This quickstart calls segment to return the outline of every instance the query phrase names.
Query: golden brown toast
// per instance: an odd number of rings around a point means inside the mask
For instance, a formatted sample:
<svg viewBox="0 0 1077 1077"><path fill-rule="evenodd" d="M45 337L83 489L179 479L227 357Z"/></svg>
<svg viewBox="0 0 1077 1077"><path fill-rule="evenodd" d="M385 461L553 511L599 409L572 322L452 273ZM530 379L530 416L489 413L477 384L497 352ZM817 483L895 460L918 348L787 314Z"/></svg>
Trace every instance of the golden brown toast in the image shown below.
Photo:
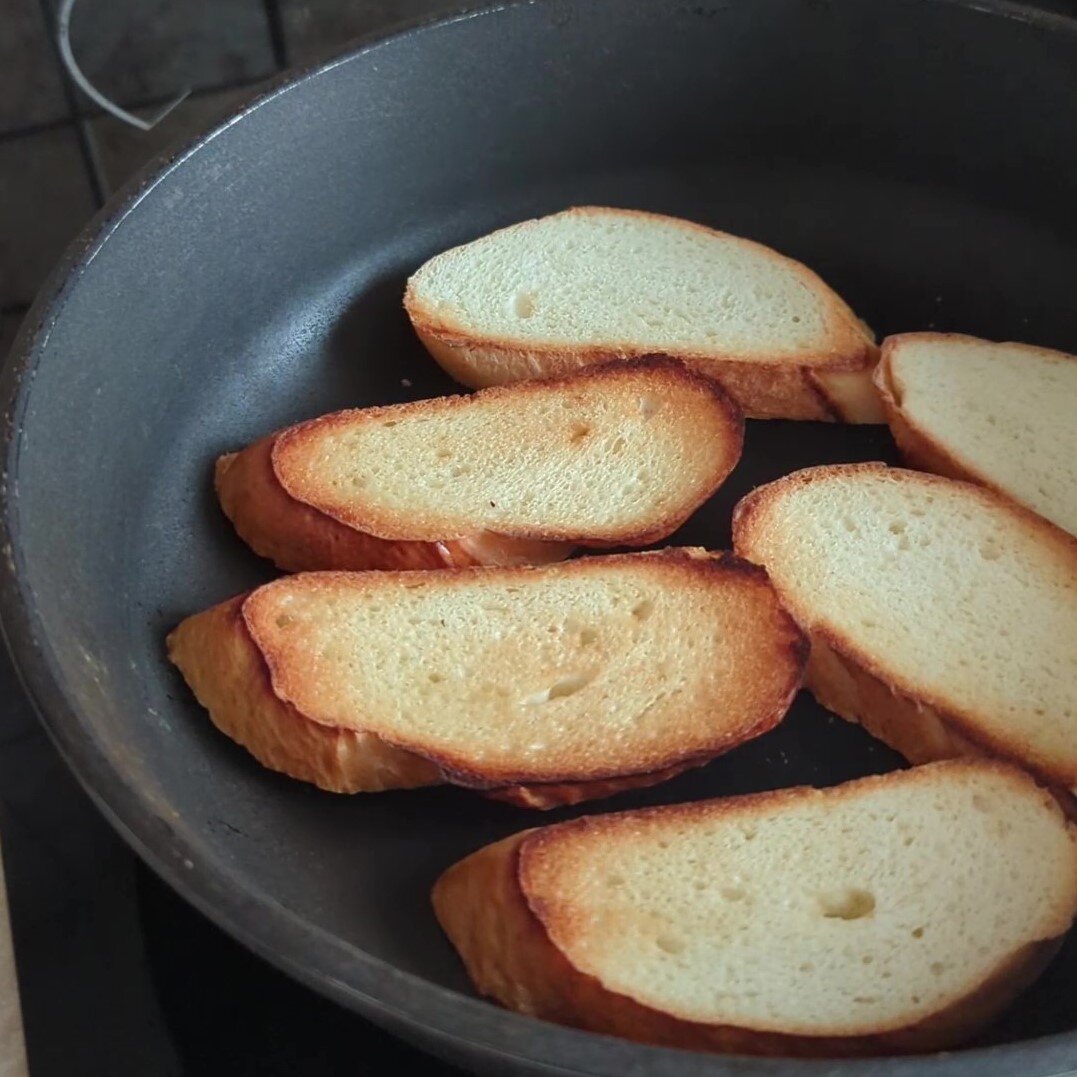
<svg viewBox="0 0 1077 1077"><path fill-rule="evenodd" d="M248 545L286 571L329 569L407 569L543 563L564 559L575 545L598 547L651 544L668 536L722 483L739 458L744 430L740 413L718 386L673 360L654 357L627 364L608 364L569 378L392 406L337 412L279 432L217 462L216 485L222 507Z"/></svg>
<svg viewBox="0 0 1077 1077"><path fill-rule="evenodd" d="M913 467L987 486L1028 508L1074 535L1077 529L1077 356L1020 343L997 343L959 334L909 333L886 338L874 377L890 428L906 461Z"/></svg>
<svg viewBox="0 0 1077 1077"><path fill-rule="evenodd" d="M169 654L220 729L247 748L265 765L332 791L356 792L450 781L530 806L549 807L661 781L767 731L781 720L801 682L806 644L761 571L732 556L671 549L660 553L601 556L535 568L483 568L420 572L310 573L282 579L185 620L168 638Z"/></svg>
<svg viewBox="0 0 1077 1077"><path fill-rule="evenodd" d="M995 762L963 760L932 764L821 790L797 788L728 799L589 817L515 835L476 852L447 870L433 888L434 909L479 992L525 1014L642 1042L698 1050L793 1056L860 1055L939 1050L956 1045L984 1027L1042 972L1073 920L1077 902L1077 843L1055 801L1018 770Z"/></svg>
<svg viewBox="0 0 1077 1077"><path fill-rule="evenodd" d="M811 467L759 488L742 500L734 512L734 545L740 555L766 567L774 586L813 644L806 684L823 705L866 728L916 763L975 752L997 756L1023 766L1060 793L1066 806L1077 783L1077 539L991 490L946 478L877 464Z"/></svg>
<svg viewBox="0 0 1077 1077"><path fill-rule="evenodd" d="M409 280L404 303L417 334L433 357L459 382L475 387L560 376L594 363L655 353L677 357L722 384L748 417L883 422L882 410L870 377L878 355L872 334L838 295L807 267L758 243L669 216L587 205L508 227L431 258Z"/></svg>

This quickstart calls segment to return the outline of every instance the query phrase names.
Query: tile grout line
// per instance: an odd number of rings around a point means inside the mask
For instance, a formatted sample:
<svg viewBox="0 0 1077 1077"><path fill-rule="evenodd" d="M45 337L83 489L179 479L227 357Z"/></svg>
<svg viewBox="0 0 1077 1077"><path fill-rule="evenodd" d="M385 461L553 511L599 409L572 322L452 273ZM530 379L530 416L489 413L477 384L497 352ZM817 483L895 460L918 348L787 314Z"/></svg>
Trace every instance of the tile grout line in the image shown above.
<svg viewBox="0 0 1077 1077"><path fill-rule="evenodd" d="M77 93L62 62L56 37L57 31L57 23L49 0L38 0L38 5L45 23L52 53L60 74L65 98L69 112L69 119L73 122L80 151L86 171L86 175L96 207L104 205L106 185L87 130L80 116Z"/></svg>
<svg viewBox="0 0 1077 1077"><path fill-rule="evenodd" d="M282 16L278 0L263 0L263 4L274 61L278 70L283 70L289 66L287 43Z"/></svg>

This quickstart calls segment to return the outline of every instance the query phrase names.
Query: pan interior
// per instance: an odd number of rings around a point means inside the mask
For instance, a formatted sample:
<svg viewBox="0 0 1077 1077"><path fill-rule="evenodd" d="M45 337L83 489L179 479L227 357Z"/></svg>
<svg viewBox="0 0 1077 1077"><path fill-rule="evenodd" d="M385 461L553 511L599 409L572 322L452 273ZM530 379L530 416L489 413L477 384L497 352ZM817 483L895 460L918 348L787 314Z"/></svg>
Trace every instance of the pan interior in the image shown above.
<svg viewBox="0 0 1077 1077"><path fill-rule="evenodd" d="M24 591L54 679L80 724L50 715L68 749L88 735L139 794L140 810L189 842L241 891L265 894L290 913L400 969L466 993L468 986L428 907L427 893L438 871L472 849L517 829L577 813L531 814L451 788L340 799L264 771L214 730L163 657L162 637L181 617L271 576L226 526L211 493L212 460L276 427L337 408L416 399L454 390L414 338L400 306L406 276L433 253L513 220L587 202L673 213L770 244L817 269L879 333L934 328L1077 350L1077 212L1072 185L1077 165L1077 34L944 3L769 0L715 8L582 0L522 6L409 33L306 78L216 134L139 195L69 282L35 340L34 377L22 383L22 433L11 449L9 514ZM897 766L897 756L802 695L780 729L697 771L653 789L590 806L599 811L807 783L828 784ZM838 460L897 460L884 428L753 421L734 476L672 541L726 547L731 507L749 488L801 466ZM986 1039L1006 1043L1077 1028L1077 954L1071 942L1040 982Z"/></svg>

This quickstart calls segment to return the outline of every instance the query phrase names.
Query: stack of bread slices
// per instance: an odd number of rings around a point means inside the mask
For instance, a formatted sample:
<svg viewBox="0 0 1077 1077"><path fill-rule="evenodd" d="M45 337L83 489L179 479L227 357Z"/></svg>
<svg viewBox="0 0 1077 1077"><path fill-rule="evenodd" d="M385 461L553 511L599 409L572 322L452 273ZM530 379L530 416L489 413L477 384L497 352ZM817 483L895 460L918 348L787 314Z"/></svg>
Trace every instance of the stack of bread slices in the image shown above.
<svg viewBox="0 0 1077 1077"><path fill-rule="evenodd" d="M330 414L276 432L216 462L216 493L240 538L288 575L185 619L168 637L169 654L216 725L266 766L341 794L451 783L527 808L553 808L661 782L772 730L801 689L899 751L913 767L823 790L802 788L598 816L523 831L448 867L432 894L435 912L481 993L534 1016L647 1042L705 1050L821 1056L946 1049L976 1035L1036 977L1056 952L1077 906L1077 584L1077 357L1036 347L926 332L876 340L849 307L808 268L757 243L658 214L588 206L514 225L432 258L411 277L403 303L419 337L438 364L476 393ZM667 540L725 481L742 453L745 418L887 423L911 470L864 463L810 467L752 491L734 510L732 553L680 547L624 553Z"/></svg>

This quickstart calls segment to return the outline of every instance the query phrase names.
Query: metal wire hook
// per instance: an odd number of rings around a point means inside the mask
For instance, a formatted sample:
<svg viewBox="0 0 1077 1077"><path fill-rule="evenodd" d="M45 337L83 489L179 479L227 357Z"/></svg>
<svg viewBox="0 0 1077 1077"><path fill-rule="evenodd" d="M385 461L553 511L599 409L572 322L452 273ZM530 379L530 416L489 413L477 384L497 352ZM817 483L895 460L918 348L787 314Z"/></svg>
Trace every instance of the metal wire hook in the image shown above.
<svg viewBox="0 0 1077 1077"><path fill-rule="evenodd" d="M165 106L153 118L146 120L132 114L113 102L97 90L81 70L74 57L70 41L70 19L76 0L62 0L58 15L57 38L61 59L72 81L92 100L102 108L124 122L143 131L148 131L157 125L191 94L190 88L185 89L171 102Z"/></svg>

